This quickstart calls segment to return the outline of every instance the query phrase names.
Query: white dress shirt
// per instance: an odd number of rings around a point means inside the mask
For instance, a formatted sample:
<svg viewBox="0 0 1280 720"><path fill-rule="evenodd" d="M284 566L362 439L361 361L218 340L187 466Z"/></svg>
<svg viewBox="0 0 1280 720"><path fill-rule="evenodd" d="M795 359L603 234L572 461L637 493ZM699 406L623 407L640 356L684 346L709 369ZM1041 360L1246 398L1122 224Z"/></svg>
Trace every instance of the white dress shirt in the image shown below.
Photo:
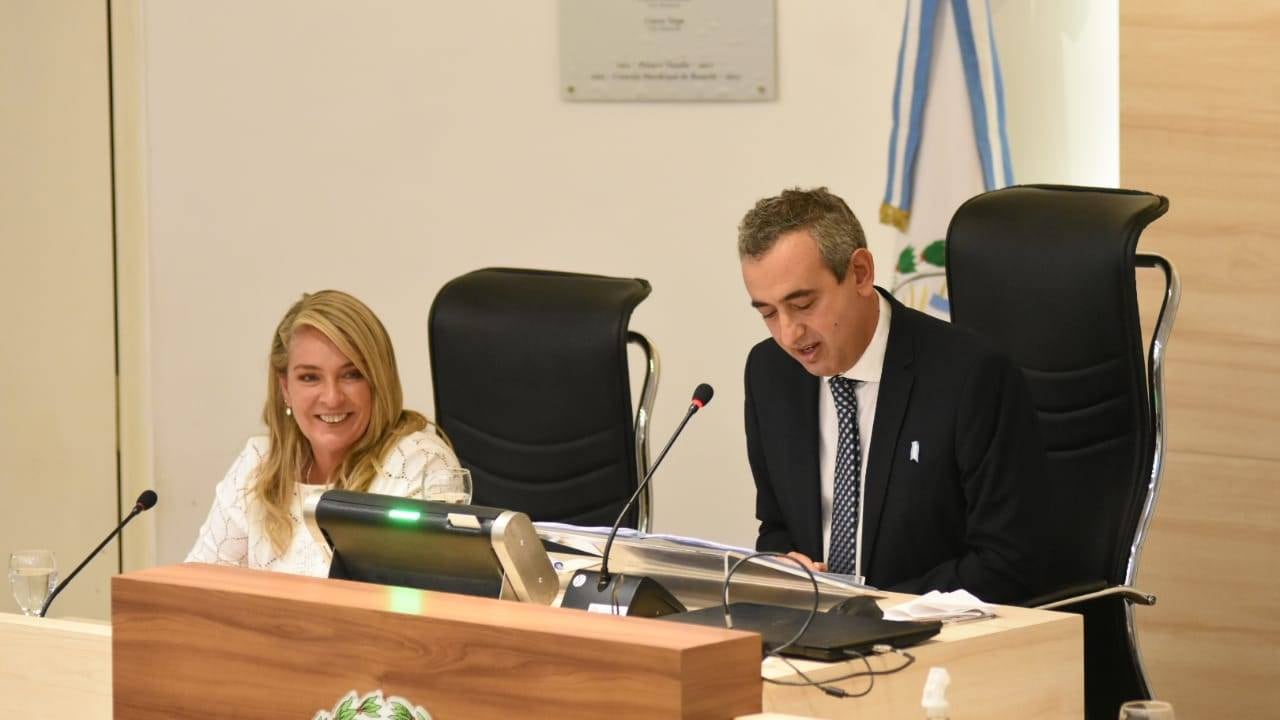
<svg viewBox="0 0 1280 720"><path fill-rule="evenodd" d="M297 484L290 505L292 536L284 553L277 555L265 530L261 507L252 495L258 468L268 453L269 440L265 435L250 439L222 481L217 485L212 509L185 561L266 569L294 574L327 577L332 554L327 546L317 543L305 526L302 510L304 496L326 490L331 486ZM418 431L405 436L384 459L379 476L374 479L368 492L422 499L424 479L431 474L460 466L453 452L436 433Z"/></svg>
<svg viewBox="0 0 1280 720"><path fill-rule="evenodd" d="M885 298L877 293L879 304L879 317L872 337L866 349L854 365L841 375L847 378L859 381L855 392L857 402L861 465L858 470L859 498L856 528L856 551L854 576L864 576L862 565L862 518L865 505L865 474L891 319L891 306ZM818 413L822 532L824 557L829 556L834 488L834 477L839 434L837 412L829 381L826 377L819 384Z"/></svg>

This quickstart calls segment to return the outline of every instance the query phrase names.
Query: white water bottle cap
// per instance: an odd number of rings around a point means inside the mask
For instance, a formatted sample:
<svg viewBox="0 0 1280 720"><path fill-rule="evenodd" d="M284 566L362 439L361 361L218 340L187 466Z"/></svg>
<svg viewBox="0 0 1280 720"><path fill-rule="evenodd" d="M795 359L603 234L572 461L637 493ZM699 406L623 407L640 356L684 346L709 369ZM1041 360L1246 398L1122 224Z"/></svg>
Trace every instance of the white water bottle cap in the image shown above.
<svg viewBox="0 0 1280 720"><path fill-rule="evenodd" d="M945 720L949 714L949 704L946 698L946 690L950 682L949 672L943 667L931 667L927 676L921 701L927 720Z"/></svg>

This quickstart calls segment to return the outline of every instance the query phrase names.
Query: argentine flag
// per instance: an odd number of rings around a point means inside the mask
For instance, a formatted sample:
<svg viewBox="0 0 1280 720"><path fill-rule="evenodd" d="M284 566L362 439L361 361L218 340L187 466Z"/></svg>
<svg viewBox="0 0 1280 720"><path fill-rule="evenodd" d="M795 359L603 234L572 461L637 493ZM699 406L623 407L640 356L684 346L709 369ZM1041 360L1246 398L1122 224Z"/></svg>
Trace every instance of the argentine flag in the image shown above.
<svg viewBox="0 0 1280 720"><path fill-rule="evenodd" d="M892 291L907 305L944 319L950 319L945 280L945 232L957 207L974 195L1014 183L1006 131L1003 87L988 0L908 0L897 64L885 195L880 214L881 222L896 226L901 232L896 245Z"/></svg>

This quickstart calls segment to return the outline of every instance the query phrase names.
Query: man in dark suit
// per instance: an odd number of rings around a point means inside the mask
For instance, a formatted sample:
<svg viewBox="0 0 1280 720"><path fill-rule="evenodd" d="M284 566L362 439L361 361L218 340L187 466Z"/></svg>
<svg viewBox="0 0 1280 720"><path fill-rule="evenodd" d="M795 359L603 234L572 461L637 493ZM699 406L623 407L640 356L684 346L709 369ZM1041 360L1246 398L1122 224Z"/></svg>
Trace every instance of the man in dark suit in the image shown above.
<svg viewBox="0 0 1280 720"><path fill-rule="evenodd" d="M739 252L747 291L773 337L754 346L747 361L745 418L749 460L757 489L758 549L789 553L815 568L861 576L872 586L906 592L965 588L986 601L1009 603L1027 599L1041 588L1036 573L1045 560L1038 529L1052 510L1043 504L1044 450L1024 380L1012 363L973 335L906 307L874 284L874 264L858 220L841 199L821 188L789 191L760 201L745 217L739 229Z"/></svg>

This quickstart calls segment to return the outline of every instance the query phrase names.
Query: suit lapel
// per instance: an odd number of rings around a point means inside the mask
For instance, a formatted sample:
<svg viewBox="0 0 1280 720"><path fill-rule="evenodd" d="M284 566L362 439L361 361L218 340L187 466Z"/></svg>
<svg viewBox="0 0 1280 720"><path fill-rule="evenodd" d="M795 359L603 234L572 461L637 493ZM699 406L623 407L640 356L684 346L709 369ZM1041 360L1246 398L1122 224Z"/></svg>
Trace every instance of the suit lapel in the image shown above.
<svg viewBox="0 0 1280 720"><path fill-rule="evenodd" d="M866 563L874 559L874 553L887 492L899 439L914 380L914 374L911 367L914 356L914 342L911 319L904 306L886 294L892 308L891 320L879 390L866 469L862 540L863 575L871 576Z"/></svg>
<svg viewBox="0 0 1280 720"><path fill-rule="evenodd" d="M801 522L792 526L805 529L807 545L805 549L816 560L821 554L823 545L821 509L821 483L819 469L818 387L819 379L806 371L797 363L792 362L794 372L789 373L787 397L796 398L798 402L788 403L783 407L794 408L795 414L787 420L797 442L788 444L798 451L785 465L794 475L788 484L798 489L796 500Z"/></svg>

